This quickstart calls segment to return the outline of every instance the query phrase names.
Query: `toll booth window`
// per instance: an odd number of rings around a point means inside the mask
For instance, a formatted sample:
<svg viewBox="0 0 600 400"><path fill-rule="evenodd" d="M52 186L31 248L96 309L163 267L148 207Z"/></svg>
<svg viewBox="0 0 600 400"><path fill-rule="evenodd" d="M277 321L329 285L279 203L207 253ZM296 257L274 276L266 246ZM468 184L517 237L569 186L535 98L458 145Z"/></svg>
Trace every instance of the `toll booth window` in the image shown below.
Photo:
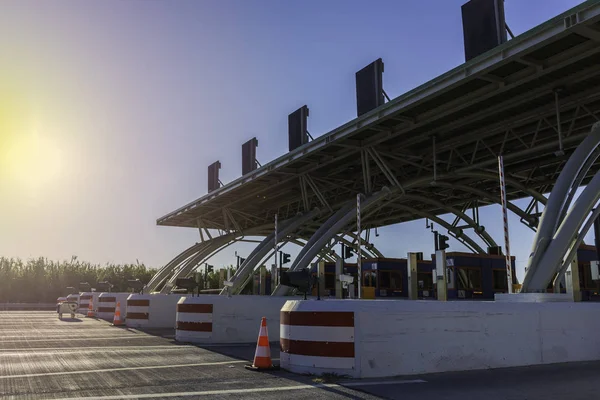
<svg viewBox="0 0 600 400"><path fill-rule="evenodd" d="M335 275L331 273L325 273L325 289L334 289L335 287Z"/></svg>
<svg viewBox="0 0 600 400"><path fill-rule="evenodd" d="M363 274L363 286L368 287L377 287L377 276L376 271L364 271Z"/></svg>
<svg viewBox="0 0 600 400"><path fill-rule="evenodd" d="M482 290L481 271L480 269L472 268L456 267L456 280L458 284L458 290L475 290L480 291Z"/></svg>
<svg viewBox="0 0 600 400"><path fill-rule="evenodd" d="M402 290L402 274L398 271L379 271L379 288L383 289Z"/></svg>
<svg viewBox="0 0 600 400"><path fill-rule="evenodd" d="M508 285L506 271L505 269L494 269L493 272L493 287L494 291L504 292L508 292Z"/></svg>
<svg viewBox="0 0 600 400"><path fill-rule="evenodd" d="M420 283L419 285L419 289L424 290L433 290L433 280L432 273L427 273L421 272L423 273L418 273L417 276L418 282L422 282L422 288Z"/></svg>

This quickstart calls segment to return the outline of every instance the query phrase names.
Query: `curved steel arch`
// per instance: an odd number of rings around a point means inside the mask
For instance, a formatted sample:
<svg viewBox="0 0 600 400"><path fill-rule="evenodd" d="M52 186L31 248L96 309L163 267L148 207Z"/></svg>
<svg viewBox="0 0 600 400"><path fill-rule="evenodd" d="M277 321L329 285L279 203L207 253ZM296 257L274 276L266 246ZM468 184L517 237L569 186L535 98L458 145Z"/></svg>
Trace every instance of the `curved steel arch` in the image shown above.
<svg viewBox="0 0 600 400"><path fill-rule="evenodd" d="M307 244L303 249L301 253L294 261L289 271L293 271L307 267L312 260L316 257L324 246L329 241L353 219L356 218L356 202L353 200L333 215L315 232ZM375 193L363 201L361 206L365 210L374 203L391 194L390 188L385 187L380 191ZM283 295L287 291L287 287L279 285L273 293L277 295Z"/></svg>
<svg viewBox="0 0 600 400"><path fill-rule="evenodd" d="M155 274L144 288L144 292L149 293L156 290L165 279L179 266L191 257L196 254L203 249L207 245L206 241L201 243L197 243L191 246L178 255L174 258L168 263L156 272Z"/></svg>
<svg viewBox="0 0 600 400"><path fill-rule="evenodd" d="M600 214L600 207L596 207L579 233L577 238L575 242L571 245L569 252L565 259L556 276L553 282L556 291L557 283L561 281L565 273L572 261L575 257L578 249L583 242L584 238L589 230L592 226Z"/></svg>
<svg viewBox="0 0 600 400"><path fill-rule="evenodd" d="M466 192L471 193L483 198L490 200L496 204L501 205L501 200L496 198L487 192L468 186L469 185L456 184L440 181L436 181L436 186L446 187L452 189L457 189ZM517 215L523 220L527 221L529 223L526 226L535 231L534 226L537 225L534 219L538 220L531 216L513 203L507 201L507 208L511 211Z"/></svg>
<svg viewBox="0 0 600 400"><path fill-rule="evenodd" d="M256 267L264 258L267 253L274 247L275 233L273 232L262 240L262 242L254 249L242 264L230 281L232 285L227 290L223 289L220 294L224 295L230 293L234 294L239 292L243 287L248 277ZM279 227L278 238L283 238L292 233L308 221L313 219L320 214L320 209L316 208L306 214L300 214L295 217L282 222Z"/></svg>
<svg viewBox="0 0 600 400"><path fill-rule="evenodd" d="M412 207L400 204L390 204L389 206L401 209L422 217L430 219L432 221L437 223L447 229L450 234L456 239L468 248L475 253L486 254L486 251L480 246L476 242L463 232L461 235L456 233L456 228L436 215L416 209Z"/></svg>
<svg viewBox="0 0 600 400"><path fill-rule="evenodd" d="M553 237L549 242L545 252L542 253L537 267L531 275L525 290L537 292L545 290L554 277L559 271L562 261L570 246L578 235L585 221L594 207L600 199L600 173L599 171L588 184L566 216ZM571 255L574 256L576 252Z"/></svg>
<svg viewBox="0 0 600 400"><path fill-rule="evenodd" d="M505 176L505 181L508 186L512 186L528 194L533 198L546 205L548 199L540 193L533 189L527 187L518 181L509 176ZM480 178L494 180L500 180L497 174L492 173L484 171L475 171L473 172L461 172L453 173L454 176L463 177Z"/></svg>
<svg viewBox="0 0 600 400"><path fill-rule="evenodd" d="M600 172L595 175L581 194L571 209L567 212L573 197L574 184L578 183L582 172L587 173L592 164L587 161L592 157L597 158L596 150L600 144L600 123L595 123L592 128L590 133L576 149L570 157L559 176L553 188L541 218L539 227L535 237L522 290L535 292L544 291L554 276L559 271L559 266L569 247L577 236L582 225L600 196Z"/></svg>
<svg viewBox="0 0 600 400"><path fill-rule="evenodd" d="M412 199L433 205L442 209L446 210L451 213L463 219L486 244L487 246L492 247L498 246L493 239L485 230L483 226L479 225L471 218L465 214L461 211L451 206L444 205L444 204L434 199L431 199L424 196L406 194L401 196L401 198L406 199ZM479 229L480 226L483 229Z"/></svg>
<svg viewBox="0 0 600 400"><path fill-rule="evenodd" d="M180 267L161 289L161 293L168 294L175 285L177 279L185 277L195 269L198 265L211 257L223 249L236 242L241 235L234 233L230 233L212 239L206 242L207 244L204 248L184 263Z"/></svg>

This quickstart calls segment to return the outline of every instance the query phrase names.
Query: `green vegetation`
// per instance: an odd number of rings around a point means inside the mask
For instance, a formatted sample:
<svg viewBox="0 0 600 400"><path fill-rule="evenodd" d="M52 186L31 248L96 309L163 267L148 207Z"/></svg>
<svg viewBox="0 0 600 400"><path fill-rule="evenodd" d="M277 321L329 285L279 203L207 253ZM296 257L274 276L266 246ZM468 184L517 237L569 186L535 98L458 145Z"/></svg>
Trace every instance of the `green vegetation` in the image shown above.
<svg viewBox="0 0 600 400"><path fill-rule="evenodd" d="M147 267L143 264L132 264L118 265L110 264L102 266L80 261L75 257L70 261L54 262L44 258L30 259L25 262L18 259L0 257L0 303L10 302L15 303L19 302L30 303L50 303L55 302L57 298L68 294L67 287L79 288L79 282L89 282L93 288L98 281L108 281L114 285L113 292L128 292L127 283L128 279L139 279L146 284L154 274L155 270Z"/></svg>

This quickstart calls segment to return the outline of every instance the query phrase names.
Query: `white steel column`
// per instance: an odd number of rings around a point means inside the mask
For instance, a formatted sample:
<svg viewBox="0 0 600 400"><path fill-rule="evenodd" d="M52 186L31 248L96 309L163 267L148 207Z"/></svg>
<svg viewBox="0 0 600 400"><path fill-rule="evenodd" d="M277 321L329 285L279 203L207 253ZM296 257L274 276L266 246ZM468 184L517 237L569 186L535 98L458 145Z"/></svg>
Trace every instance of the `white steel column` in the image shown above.
<svg viewBox="0 0 600 400"><path fill-rule="evenodd" d="M501 198L501 202L503 217L504 232L505 246L505 252L506 266L508 289L508 293L513 293L512 278L512 265L510 253L509 239L508 222L507 202L506 189L504 175L504 171L503 158L501 154L498 158L498 162L500 182Z"/></svg>
<svg viewBox="0 0 600 400"><path fill-rule="evenodd" d="M279 271L278 270L278 214L275 214L274 221L274 263L276 272L281 272ZM278 284L281 278L279 275L277 279ZM270 292L273 292L276 287L275 285Z"/></svg>

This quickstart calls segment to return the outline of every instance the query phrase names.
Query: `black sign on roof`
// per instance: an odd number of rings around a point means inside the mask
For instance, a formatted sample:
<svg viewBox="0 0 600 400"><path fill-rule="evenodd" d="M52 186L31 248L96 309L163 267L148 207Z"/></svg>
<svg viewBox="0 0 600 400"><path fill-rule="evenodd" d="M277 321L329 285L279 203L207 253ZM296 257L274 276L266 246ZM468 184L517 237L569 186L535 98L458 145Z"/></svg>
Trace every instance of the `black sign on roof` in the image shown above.
<svg viewBox="0 0 600 400"><path fill-rule="evenodd" d="M250 140L242 145L242 175L245 175L250 172L257 168L256 155L256 147L258 147L258 141L255 137Z"/></svg>
<svg viewBox="0 0 600 400"><path fill-rule="evenodd" d="M221 168L221 164L218 160L216 162L208 166L208 192L212 192L220 187L219 178L219 169Z"/></svg>
<svg viewBox="0 0 600 400"><path fill-rule="evenodd" d="M384 69L383 59L379 58L356 73L356 85L357 107L357 116L360 116L384 104L383 82L382 77Z"/></svg>
<svg viewBox="0 0 600 400"><path fill-rule="evenodd" d="M507 41L507 35L504 8L504 0L471 0L462 6L463 33L464 37L465 59L467 61L482 54Z"/></svg>
<svg viewBox="0 0 600 400"><path fill-rule="evenodd" d="M308 142L307 122L307 118L309 115L309 108L305 105L300 108L288 116L288 128L289 148L289 152L299 147Z"/></svg>

